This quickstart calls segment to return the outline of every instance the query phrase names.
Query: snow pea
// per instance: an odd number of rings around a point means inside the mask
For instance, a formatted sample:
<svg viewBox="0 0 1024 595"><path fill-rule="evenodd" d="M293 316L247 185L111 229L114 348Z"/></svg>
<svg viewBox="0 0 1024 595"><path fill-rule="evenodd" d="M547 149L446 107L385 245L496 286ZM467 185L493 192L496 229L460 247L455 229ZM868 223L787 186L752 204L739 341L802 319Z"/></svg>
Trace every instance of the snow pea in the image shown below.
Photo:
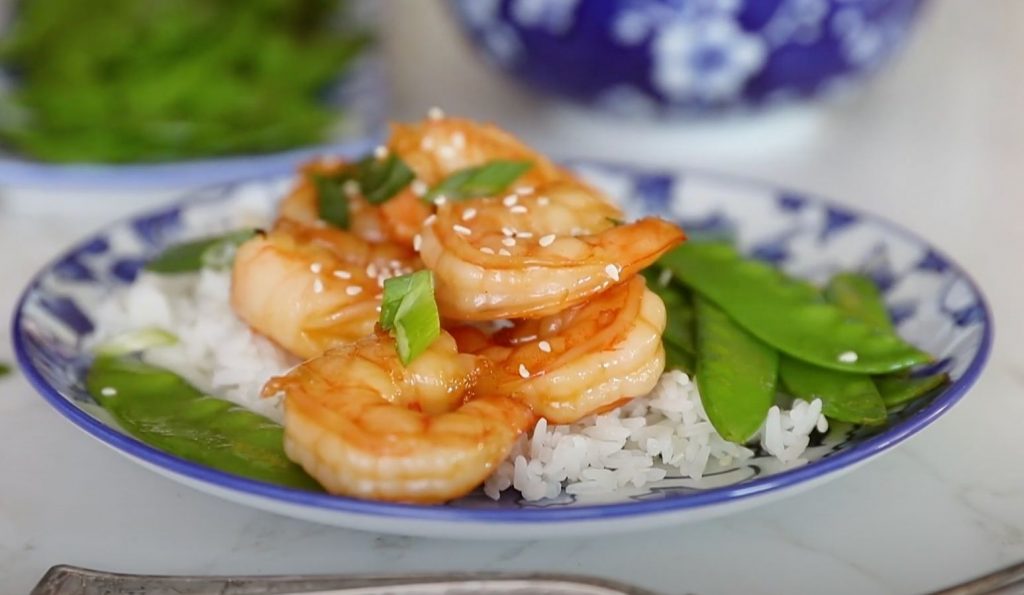
<svg viewBox="0 0 1024 595"><path fill-rule="evenodd" d="M696 379L704 408L713 426L725 439L738 443L746 442L762 425L775 398L779 356L777 351L747 332L711 301L698 296L695 300L697 348Z"/></svg>
<svg viewBox="0 0 1024 595"><path fill-rule="evenodd" d="M884 302L876 285L869 277L858 273L840 273L831 278L825 288L824 294L826 299L843 310L849 315L855 317L876 328L892 332L894 328Z"/></svg>
<svg viewBox="0 0 1024 595"><path fill-rule="evenodd" d="M858 424L875 425L884 423L886 419L886 407L872 379L866 375L827 369L792 358L783 356L780 363L779 374L781 382L792 395L809 401L819 397L822 402L822 411L827 418Z"/></svg>
<svg viewBox="0 0 1024 595"><path fill-rule="evenodd" d="M690 375L694 375L695 365L695 355L685 351L669 341L663 341L663 345L665 352L665 370L678 370Z"/></svg>
<svg viewBox="0 0 1024 595"><path fill-rule="evenodd" d="M298 466L287 459L283 450L283 428L276 423L224 400L205 395L176 374L131 358L100 356L94 362L87 376L86 383L89 392L128 432L143 442L177 456L233 474L295 488L320 490L319 485Z"/></svg>
<svg viewBox="0 0 1024 595"><path fill-rule="evenodd" d="M662 284L659 278L662 270L660 267L650 267L644 271L647 282L647 287L661 298L666 308L666 327L662 337L664 341L673 345L677 351L682 351L692 356L696 354L696 348L694 336L694 313L691 293L686 287L679 283L670 281L666 284Z"/></svg>
<svg viewBox="0 0 1024 595"><path fill-rule="evenodd" d="M881 330L847 314L837 306L826 301L815 287L806 282L790 278L768 264L742 258L731 245L720 243L687 243L664 255L659 262L695 291L714 302L740 325L764 342L791 356L826 368L855 373L885 373L904 369L930 360L930 356L907 343L892 331Z"/></svg>
<svg viewBox="0 0 1024 595"><path fill-rule="evenodd" d="M873 380L885 405L891 408L911 401L948 382L949 378L947 374L942 373L919 377L893 375L879 376Z"/></svg>

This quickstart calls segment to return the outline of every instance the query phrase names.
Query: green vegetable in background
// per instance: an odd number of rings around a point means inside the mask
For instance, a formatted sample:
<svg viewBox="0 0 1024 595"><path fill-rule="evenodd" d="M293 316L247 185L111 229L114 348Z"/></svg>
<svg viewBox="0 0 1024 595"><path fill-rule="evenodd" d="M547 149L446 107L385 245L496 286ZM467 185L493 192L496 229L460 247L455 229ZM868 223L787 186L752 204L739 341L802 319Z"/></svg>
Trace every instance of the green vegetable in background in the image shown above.
<svg viewBox="0 0 1024 595"><path fill-rule="evenodd" d="M413 273L388 279L384 283L379 325L385 330L391 331L395 339L398 353L403 364L408 364L429 347L440 335L440 318L434 295L434 283L431 271L423 270Z"/></svg>
<svg viewBox="0 0 1024 595"><path fill-rule="evenodd" d="M695 300L697 348L696 379L704 408L713 426L725 439L738 443L744 443L759 429L775 399L779 357L776 351L743 329L716 305L699 295Z"/></svg>
<svg viewBox="0 0 1024 595"><path fill-rule="evenodd" d="M12 371L12 367L5 362L0 361L0 377L8 376Z"/></svg>
<svg viewBox="0 0 1024 595"><path fill-rule="evenodd" d="M163 274L174 274L194 272L209 266L225 266L229 265L235 249L255 235L258 231L251 229L244 229L213 237L204 238L171 246L145 265L147 271Z"/></svg>
<svg viewBox="0 0 1024 595"><path fill-rule="evenodd" d="M506 190L515 180L532 167L532 162L526 161L496 159L479 166L466 168L455 172L429 190L423 199L429 201L441 195L449 199L455 200L486 196L493 196Z"/></svg>
<svg viewBox="0 0 1024 595"><path fill-rule="evenodd" d="M699 293L714 302L740 325L766 343L793 357L827 368L858 373L882 373L900 370L931 360L929 355L908 344L893 332L877 329L844 313L840 308L824 300L817 289L805 282L789 278L771 266L757 261L743 259L730 245L719 243L687 243L663 256L659 263L671 270L675 276Z"/></svg>
<svg viewBox="0 0 1024 595"><path fill-rule="evenodd" d="M886 419L886 409L878 390L870 377L866 375L839 371L824 368L789 357L783 356L780 363L779 373L781 382L792 395L810 402L816 398L820 398L822 402L822 414L831 419L866 425L876 425L884 423Z"/></svg>
<svg viewBox="0 0 1024 595"><path fill-rule="evenodd" d="M337 27L347 19L342 0L106 0L101 3L54 0L26 0L17 3L11 30L0 44L0 63L15 76L16 86L0 108L0 139L10 149L33 158L63 162L150 162L223 155L269 152L326 141L339 115L323 101L329 86L345 72L370 39L365 32Z"/></svg>
<svg viewBox="0 0 1024 595"><path fill-rule="evenodd" d="M174 455L236 475L290 487L320 491L319 485L298 466L287 459L283 450L283 428L269 420L226 401L202 394L180 377L166 370L148 365L134 359L100 356L94 362L86 378L86 385L91 395L129 432L141 441Z"/></svg>

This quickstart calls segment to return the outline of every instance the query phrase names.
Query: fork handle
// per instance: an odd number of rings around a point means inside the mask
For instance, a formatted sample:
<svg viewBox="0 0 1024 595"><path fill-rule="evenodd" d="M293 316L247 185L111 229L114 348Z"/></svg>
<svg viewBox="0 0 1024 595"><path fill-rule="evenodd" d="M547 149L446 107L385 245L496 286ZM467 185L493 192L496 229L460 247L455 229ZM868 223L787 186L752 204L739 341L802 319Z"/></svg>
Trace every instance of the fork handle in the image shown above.
<svg viewBox="0 0 1024 595"><path fill-rule="evenodd" d="M376 575L236 576L170 576L119 574L64 565L51 567L30 595L275 595L319 592L348 593L364 595L411 593L427 595L443 595L447 593L470 593L484 595L529 595L537 593L548 595L656 595L649 591L605 580L553 574L529 574L473 573L391 576Z"/></svg>

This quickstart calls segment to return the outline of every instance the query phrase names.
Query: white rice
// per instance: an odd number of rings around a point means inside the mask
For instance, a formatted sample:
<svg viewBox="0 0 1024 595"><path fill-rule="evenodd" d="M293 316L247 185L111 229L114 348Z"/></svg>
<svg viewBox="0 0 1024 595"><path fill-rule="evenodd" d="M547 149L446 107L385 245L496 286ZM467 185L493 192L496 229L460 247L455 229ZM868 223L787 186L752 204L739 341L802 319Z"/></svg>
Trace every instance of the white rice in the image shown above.
<svg viewBox="0 0 1024 595"><path fill-rule="evenodd" d="M724 440L714 429L703 409L696 385L682 371L666 372L651 393L615 410L568 425L549 425L542 418L529 436L524 435L484 485L484 492L493 499L509 488L518 491L524 499L532 501L561 495L606 494L628 487L640 488L673 474L698 480L707 473L753 457L754 450ZM145 361L174 371L202 390L228 400L280 422L282 414L280 398L260 398L261 387L268 379L289 369L298 362L264 337L255 334L236 317L229 304L230 271L206 269L198 273L167 276L143 273L131 286L102 303L96 312L97 330L91 341L96 344L122 333L145 328L161 328L179 337L176 344L149 349L142 355ZM828 427L819 398L810 403L797 399L787 411L773 406L756 438L765 452L786 466L801 465L813 431L826 432ZM228 221L211 213L226 211L222 206L214 210L191 209L187 226L205 235L239 227L238 220ZM247 225L261 225L270 214L258 206L268 204L262 197L247 197L232 211L245 213Z"/></svg>

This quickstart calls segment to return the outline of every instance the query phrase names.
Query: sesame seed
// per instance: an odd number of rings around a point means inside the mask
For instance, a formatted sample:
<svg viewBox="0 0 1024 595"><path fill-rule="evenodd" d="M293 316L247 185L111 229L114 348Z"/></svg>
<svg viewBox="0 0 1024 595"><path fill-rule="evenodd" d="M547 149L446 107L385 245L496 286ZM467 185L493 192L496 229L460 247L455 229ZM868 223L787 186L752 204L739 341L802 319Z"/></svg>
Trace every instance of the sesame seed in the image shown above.
<svg viewBox="0 0 1024 595"><path fill-rule="evenodd" d="M313 287L313 291L318 294L324 292L324 287L323 283L321 279L318 278L314 280Z"/></svg>
<svg viewBox="0 0 1024 595"><path fill-rule="evenodd" d="M516 188L515 192L520 195L528 195L533 193L535 189L529 186L523 186Z"/></svg>
<svg viewBox="0 0 1024 595"><path fill-rule="evenodd" d="M397 269L401 267L402 266L402 262L401 261L396 259L389 260L389 264L392 268Z"/></svg>
<svg viewBox="0 0 1024 595"><path fill-rule="evenodd" d="M544 196L542 196L537 199L537 204L541 206L545 206L549 205L550 201L548 197Z"/></svg>
<svg viewBox="0 0 1024 595"><path fill-rule="evenodd" d="M853 351L847 351L842 353L838 356L838 360L843 363L855 363L859 358L857 353Z"/></svg>
<svg viewBox="0 0 1024 595"><path fill-rule="evenodd" d="M378 269L375 263L369 263L366 268L366 272L369 277L378 277Z"/></svg>
<svg viewBox="0 0 1024 595"><path fill-rule="evenodd" d="M350 272L345 270L335 270L332 274L336 277L342 279L351 279L352 276Z"/></svg>
<svg viewBox="0 0 1024 595"><path fill-rule="evenodd" d="M604 272L613 280L616 281L620 281L620 271L619 267L614 264L609 264L604 268Z"/></svg>
<svg viewBox="0 0 1024 595"><path fill-rule="evenodd" d="M552 350L550 343L546 340L542 340L537 344L540 350L546 353L550 353Z"/></svg>
<svg viewBox="0 0 1024 595"><path fill-rule="evenodd" d="M410 188L413 193L418 196L424 196L428 192L429 188L427 184L423 180L416 179L410 184Z"/></svg>
<svg viewBox="0 0 1024 595"><path fill-rule="evenodd" d="M453 226L453 230L457 233L463 235L471 235L472 231L469 228L462 225L457 224Z"/></svg>
<svg viewBox="0 0 1024 595"><path fill-rule="evenodd" d="M507 237L502 239L502 244L507 247L512 247L516 245L516 239L511 237Z"/></svg>
<svg viewBox="0 0 1024 595"><path fill-rule="evenodd" d="M378 293L374 295L375 300L376 299L381 299L383 295L382 293ZM380 308L378 305L378 312Z"/></svg>
<svg viewBox="0 0 1024 595"><path fill-rule="evenodd" d="M511 256L511 252L504 248L503 248L499 250L498 254L504 256Z"/></svg>
<svg viewBox="0 0 1024 595"><path fill-rule="evenodd" d="M103 387L100 392L104 396L108 397L117 395L117 389L113 387Z"/></svg>
<svg viewBox="0 0 1024 595"><path fill-rule="evenodd" d="M478 211L474 208L467 208L462 215L462 220L467 221L472 220L476 215Z"/></svg>
<svg viewBox="0 0 1024 595"><path fill-rule="evenodd" d="M440 107L434 106L427 111L427 115L429 119L434 120L438 120L443 119L445 115L443 110Z"/></svg>
<svg viewBox="0 0 1024 595"><path fill-rule="evenodd" d="M350 286L345 289L347 295L354 296L359 295L363 291L362 287L358 286Z"/></svg>
<svg viewBox="0 0 1024 595"><path fill-rule="evenodd" d="M662 270L660 274L659 273L658 284L662 287L667 287L672 279L672 271L667 268Z"/></svg>
<svg viewBox="0 0 1024 595"><path fill-rule="evenodd" d="M310 271L315 274L319 274L322 270L322 264L319 262L314 262L310 264Z"/></svg>
<svg viewBox="0 0 1024 595"><path fill-rule="evenodd" d="M455 132L452 137L452 142L455 147L460 149L465 147L465 135L461 132Z"/></svg>
<svg viewBox="0 0 1024 595"><path fill-rule="evenodd" d="M524 231L520 231L516 232L515 237L525 239L532 238L534 234L532 232Z"/></svg>
<svg viewBox="0 0 1024 595"><path fill-rule="evenodd" d="M444 205L447 201L447 198L443 195L438 195L433 201L436 206L440 206Z"/></svg>
<svg viewBox="0 0 1024 595"><path fill-rule="evenodd" d="M554 242L556 238L555 234L550 234L543 236L539 239L539 243L541 247L548 247Z"/></svg>
<svg viewBox="0 0 1024 595"><path fill-rule="evenodd" d="M577 237L584 234L585 233L583 229L578 227L574 227L571 231L571 235L574 237Z"/></svg>
<svg viewBox="0 0 1024 595"><path fill-rule="evenodd" d="M350 197L355 196L359 194L361 190L359 183L355 180L346 180L342 185L342 189L346 196Z"/></svg>
<svg viewBox="0 0 1024 595"><path fill-rule="evenodd" d="M438 151L441 157L445 159L451 159L455 157L456 153L453 147L446 145L442 145Z"/></svg>
<svg viewBox="0 0 1024 595"><path fill-rule="evenodd" d="M375 308L375 311L379 313L382 309L381 305L377 305Z"/></svg>
<svg viewBox="0 0 1024 595"><path fill-rule="evenodd" d="M374 156L378 159L383 159L387 157L389 153L388 147L382 145L378 146L374 149Z"/></svg>
<svg viewBox="0 0 1024 595"><path fill-rule="evenodd" d="M428 151L433 149L435 143L433 137L427 136L421 140L420 145L422 149Z"/></svg>
<svg viewBox="0 0 1024 595"><path fill-rule="evenodd" d="M528 209L525 206L521 205L517 205L510 208L510 212L517 214L522 214L527 213Z"/></svg>
<svg viewBox="0 0 1024 595"><path fill-rule="evenodd" d="M518 196L513 194L505 197L502 201L503 205L507 207L511 207L517 204L518 200Z"/></svg>
<svg viewBox="0 0 1024 595"><path fill-rule="evenodd" d="M529 371L524 364L521 363L518 370L519 374L522 378L528 378L530 377L530 373Z"/></svg>
<svg viewBox="0 0 1024 595"><path fill-rule="evenodd" d="M433 225L437 218L435 214L431 214L424 220L423 224L427 226Z"/></svg>
<svg viewBox="0 0 1024 595"><path fill-rule="evenodd" d="M422 238L420 234L416 234L413 239L413 247L415 251L419 252L422 244Z"/></svg>
<svg viewBox="0 0 1024 595"><path fill-rule="evenodd" d="M514 236L516 232L516 230L512 228L507 226L503 226L501 231L504 236L509 237Z"/></svg>
<svg viewBox="0 0 1024 595"><path fill-rule="evenodd" d="M479 249L482 253L484 253L489 255L493 255L495 254L494 250L489 247L485 246L484 246Z"/></svg>

